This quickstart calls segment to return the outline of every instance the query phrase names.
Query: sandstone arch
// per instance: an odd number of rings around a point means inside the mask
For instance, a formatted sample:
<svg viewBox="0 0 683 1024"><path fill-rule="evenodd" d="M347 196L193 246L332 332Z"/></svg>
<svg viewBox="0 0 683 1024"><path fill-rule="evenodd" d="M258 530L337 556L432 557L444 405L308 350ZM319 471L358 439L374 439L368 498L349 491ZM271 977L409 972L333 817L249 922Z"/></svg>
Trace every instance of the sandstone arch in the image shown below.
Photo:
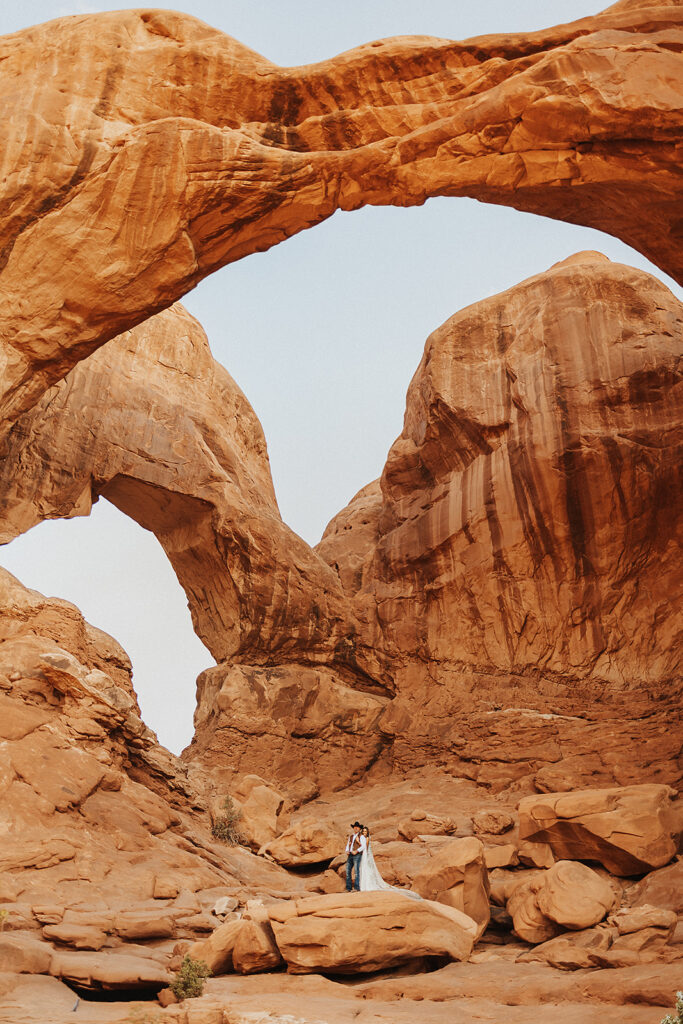
<svg viewBox="0 0 683 1024"><path fill-rule="evenodd" d="M191 760L230 772L263 772L289 786L306 765L323 791L347 782L381 758L406 768L444 758L488 784L506 783L517 773L551 771L554 763L571 757L581 785L593 771L604 782L639 781L646 752L627 768L621 763L634 716L647 715L636 742L644 751L678 699L675 621L668 610L680 564L676 543L681 492L677 349L683 326L681 304L654 277L586 252L456 314L432 335L409 390L404 430L392 448L381 480L367 486L333 522L315 551L282 524L272 489L263 430L232 378L212 359L202 327L177 304L116 339L79 365L18 420L9 437L0 483L5 499L0 519L0 542L50 516L88 513L92 499L102 494L159 537L187 594L196 630L220 664L200 675ZM609 718L611 737L595 764L595 732L575 713L577 698L591 719ZM672 744L657 738L660 778L677 782L675 729ZM489 744L490 729L503 737L507 766L496 766L498 748Z"/></svg>
<svg viewBox="0 0 683 1024"><path fill-rule="evenodd" d="M681 223L671 214L681 195L679 123L681 8L638 0L575 23L524 36L490 36L459 43L428 38L402 38L370 44L319 65L281 69L228 37L185 15L153 10L68 18L0 39L0 87L13 101L4 106L0 254L0 328L4 380L0 422L9 423L77 362L101 344L168 305L217 267L268 247L340 210L371 204L415 205L434 195L466 195L600 228L623 238L680 280Z"/></svg>
<svg viewBox="0 0 683 1024"><path fill-rule="evenodd" d="M252 407L225 369L213 359L203 328L183 307L176 303L80 363L13 427L0 471L0 543L5 543L44 519L88 514L94 501L103 496L159 538L187 595L195 629L217 661L242 660L250 663L339 661L361 686L365 671L379 677L376 657L356 652L354 619L336 574L281 520L273 489L264 433Z"/></svg>

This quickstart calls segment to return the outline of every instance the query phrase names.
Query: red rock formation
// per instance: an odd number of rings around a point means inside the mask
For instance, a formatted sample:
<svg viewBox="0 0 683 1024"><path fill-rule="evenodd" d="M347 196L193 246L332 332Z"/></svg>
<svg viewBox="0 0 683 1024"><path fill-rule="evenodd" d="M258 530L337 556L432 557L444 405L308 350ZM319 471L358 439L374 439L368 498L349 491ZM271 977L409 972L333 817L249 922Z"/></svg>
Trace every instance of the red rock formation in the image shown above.
<svg viewBox="0 0 683 1024"><path fill-rule="evenodd" d="M142 723L132 689L128 657L113 639L85 622L75 606L26 589L11 575L0 569L0 903L3 909L0 961L3 970L48 973L94 988L157 988L167 982L168 951L143 945L209 931L219 922L210 911L218 896L250 892L300 890L299 881L241 849L213 842L200 798L183 763L158 744L153 733ZM133 943L133 957L119 956L124 943Z"/></svg>
<svg viewBox="0 0 683 1024"><path fill-rule="evenodd" d="M557 856L601 863L616 876L637 875L667 865L677 853L683 831L683 807L672 802L677 794L671 787L650 784L617 789L564 792L527 797L519 803L520 838L540 842L547 842Z"/></svg>
<svg viewBox="0 0 683 1024"><path fill-rule="evenodd" d="M629 242L673 275L681 276L681 222L674 209L680 197L679 54L683 14L678 5L639 0L568 25L526 35L488 36L460 43L421 36L370 43L319 65L280 69L232 39L187 16L165 11L128 11L62 19L0 40L0 87L7 100L0 115L4 143L0 195L0 332L4 370L0 422L9 423L91 350L171 303L217 267L268 247L342 209L351 210L366 204L416 205L431 196L469 196L600 228Z"/></svg>
<svg viewBox="0 0 683 1024"><path fill-rule="evenodd" d="M421 749L438 758L446 750L481 781L537 769L539 789L567 788L583 773L597 781L677 781L677 728L680 712L676 619L670 611L681 569L676 537L681 507L680 411L676 397L678 349L683 328L682 305L654 278L589 253L574 258L455 315L431 336L409 390L403 434L392 447L380 482L364 489L329 526L317 551L335 568L354 603L366 644L380 648L393 668L397 696L379 721L379 729L395 737L394 754L403 764L415 763ZM656 720L633 725L646 712Z"/></svg>
<svg viewBox="0 0 683 1024"><path fill-rule="evenodd" d="M159 538L186 593L196 631L217 661L240 660L253 664L295 661L298 655L308 662L341 660L351 673L355 662L350 607L335 572L281 521L272 485L265 439L258 419L238 386L212 355L200 324L178 304L122 335L74 369L66 380L52 387L35 408L14 425L0 469L0 542L7 542L45 518L89 514L93 502L102 495Z"/></svg>
<svg viewBox="0 0 683 1024"><path fill-rule="evenodd" d="M281 521L273 490L264 435L252 408L229 374L213 360L203 328L181 306L175 305L114 340L75 368L14 425L0 469L0 541L6 542L48 517L88 514L94 501L102 495L159 538L183 586L197 632L220 664L199 676L195 751L212 769L202 784L222 795L233 775L255 773L286 782L292 795L302 799L358 776L374 762L387 744L376 728L392 680L374 652L356 643L358 627L336 572ZM327 756L319 758L319 736L326 735Z"/></svg>
<svg viewBox="0 0 683 1024"><path fill-rule="evenodd" d="M456 315L432 335L409 391L404 431L391 450L382 481L369 486L330 525L316 554L281 523L274 498L262 431L243 394L211 357L202 328L177 306L112 342L76 369L15 424L0 481L6 497L0 525L5 540L49 515L85 513L100 493L157 534L186 590L197 630L221 663L199 677L195 737L187 758L211 768L204 782L223 792L235 773L279 781L297 802L358 778L376 763L403 768L435 761L498 788L527 775L538 789L677 780L676 695L675 619L666 613L680 567L674 535L680 506L675 359L683 318L680 304L653 277L584 253Z"/></svg>

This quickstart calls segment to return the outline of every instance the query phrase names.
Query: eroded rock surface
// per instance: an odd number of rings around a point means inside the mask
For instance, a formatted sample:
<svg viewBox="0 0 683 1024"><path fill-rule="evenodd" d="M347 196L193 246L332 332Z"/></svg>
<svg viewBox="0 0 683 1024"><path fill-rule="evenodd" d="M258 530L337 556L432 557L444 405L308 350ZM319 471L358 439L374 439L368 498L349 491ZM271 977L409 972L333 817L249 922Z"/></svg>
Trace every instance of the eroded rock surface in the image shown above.
<svg viewBox="0 0 683 1024"><path fill-rule="evenodd" d="M211 357L203 330L177 305L110 343L75 369L14 426L2 472L6 498L0 521L5 540L47 516L84 513L103 494L159 537L185 588L197 631L221 663L199 678L195 738L187 754L201 788L224 792L236 778L255 773L283 788L296 803L358 779L376 766L401 770L434 761L499 790L514 781L540 790L679 781L680 682L676 622L669 609L681 568L677 534L681 504L677 349L683 326L682 304L650 276L586 252L457 314L431 336L408 394L404 431L392 448L381 481L366 488L330 525L315 552L282 523L275 503L262 430L240 389Z"/></svg>
<svg viewBox="0 0 683 1024"><path fill-rule="evenodd" d="M257 772L293 785L307 762L314 792L359 776L387 746L376 726L391 688L391 676L373 651L362 646L349 599L333 569L281 520L273 490L265 439L258 419L238 386L211 354L206 336L198 322L177 304L116 339L77 366L14 425L0 469L0 541L7 542L46 517L88 515L94 501L103 496L159 538L185 591L196 631L220 664L200 676L194 753L212 766L210 781L225 792L217 768L229 777ZM327 755L320 758L319 735L326 734Z"/></svg>
<svg viewBox="0 0 683 1024"><path fill-rule="evenodd" d="M270 909L269 915L278 947L291 973L310 973L327 970L343 973L372 972L421 957L457 960L468 959L476 933L476 925L468 916L453 908L425 900L416 901L394 892L370 892L320 896L294 901L284 907Z"/></svg>
<svg viewBox="0 0 683 1024"><path fill-rule="evenodd" d="M349 629L348 603L335 573L281 521L274 494L264 434L252 407L225 369L213 359L203 328L182 306L176 305L122 335L74 369L67 379L50 390L33 411L14 426L0 474L3 501L0 516L0 541L7 542L46 517L85 515L101 494L159 538L186 593L197 632L217 660L248 658L254 661L294 659L303 646L307 660L315 660L315 649L344 651Z"/></svg>
<svg viewBox="0 0 683 1024"><path fill-rule="evenodd" d="M432 759L444 750L469 776L498 787L506 775L532 776L537 789L581 788L581 781L597 784L679 780L680 662L671 602L681 570L677 533L681 509L679 372L678 353L683 326L682 305L653 277L585 252L455 315L432 334L408 392L404 430L391 449L380 483L367 488L331 522L317 550L335 569L352 600L366 643L380 649L393 668L396 695L379 720L379 730L392 738L394 762L415 765L427 749Z"/></svg>
<svg viewBox="0 0 683 1024"><path fill-rule="evenodd" d="M114 639L89 625L74 606L27 589L6 571L0 570L0 900L4 945L0 954L3 971L51 973L83 988L156 989L169 982L167 944L215 929L220 921L211 911L218 898L301 891L300 881L242 849L213 842L201 794L193 787L186 765L162 747L141 720L132 687L130 661Z"/></svg>
<svg viewBox="0 0 683 1024"><path fill-rule="evenodd" d="M3 106L0 268L3 392L0 421L10 422L91 350L171 303L217 267L273 245L341 209L352 210L366 204L415 205L435 195L468 196L600 228L627 241L674 275L680 274L681 221L674 213L680 197L680 6L639 0L572 24L525 35L487 36L461 43L427 37L406 37L371 43L316 65L282 69L229 37L188 16L167 11L127 11L61 19L0 40L0 89L12 100Z"/></svg>
<svg viewBox="0 0 683 1024"><path fill-rule="evenodd" d="M648 784L617 789L554 793L523 798L519 807L521 837L538 842L548 842L558 856L581 860L597 861L618 876L635 875L663 867L673 859L679 847L683 824L680 805L673 802L677 794L671 787Z"/></svg>

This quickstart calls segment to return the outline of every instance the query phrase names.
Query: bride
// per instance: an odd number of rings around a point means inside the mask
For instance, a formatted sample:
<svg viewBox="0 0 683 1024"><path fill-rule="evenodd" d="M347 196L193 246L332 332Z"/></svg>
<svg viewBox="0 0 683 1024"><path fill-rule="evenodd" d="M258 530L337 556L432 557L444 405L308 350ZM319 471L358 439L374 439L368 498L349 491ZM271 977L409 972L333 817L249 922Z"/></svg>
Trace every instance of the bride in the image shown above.
<svg viewBox="0 0 683 1024"><path fill-rule="evenodd" d="M391 885L384 881L376 865L372 851L368 826L362 826L361 834L365 839L360 865L360 891L393 891L417 900L422 898L410 890Z"/></svg>

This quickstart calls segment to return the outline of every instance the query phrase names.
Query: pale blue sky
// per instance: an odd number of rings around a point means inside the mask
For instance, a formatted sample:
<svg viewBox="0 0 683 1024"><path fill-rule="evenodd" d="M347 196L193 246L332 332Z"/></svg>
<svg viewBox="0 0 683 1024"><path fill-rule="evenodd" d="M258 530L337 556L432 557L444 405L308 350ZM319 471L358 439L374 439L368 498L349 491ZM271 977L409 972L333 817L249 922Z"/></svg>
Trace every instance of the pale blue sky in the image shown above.
<svg viewBox="0 0 683 1024"><path fill-rule="evenodd" d="M450 315L469 304L504 289L581 249L599 249L611 258L651 271L683 298L681 290L629 246L598 232L472 201L438 199L415 209L374 208L341 214L266 253L253 255L209 278L182 300L206 329L215 356L226 366L253 404L266 433L277 495L284 520L312 544L358 489L380 474L389 447L401 430L406 388L420 360L426 336ZM102 500L88 520L46 522L0 551L0 562L30 587L74 601L90 621L114 635L130 654L144 718L168 747L178 752L191 738L196 674L213 662L193 633L184 595L155 539ZM596 13L602 5L581 0L484 0L475 4L445 0L385 0L224 2L189 0L165 5L200 17L280 64L310 63L379 37L408 33L460 38L496 31L526 31ZM70 13L118 9L120 5L39 0L25 0L0 12L1 34Z"/></svg>

